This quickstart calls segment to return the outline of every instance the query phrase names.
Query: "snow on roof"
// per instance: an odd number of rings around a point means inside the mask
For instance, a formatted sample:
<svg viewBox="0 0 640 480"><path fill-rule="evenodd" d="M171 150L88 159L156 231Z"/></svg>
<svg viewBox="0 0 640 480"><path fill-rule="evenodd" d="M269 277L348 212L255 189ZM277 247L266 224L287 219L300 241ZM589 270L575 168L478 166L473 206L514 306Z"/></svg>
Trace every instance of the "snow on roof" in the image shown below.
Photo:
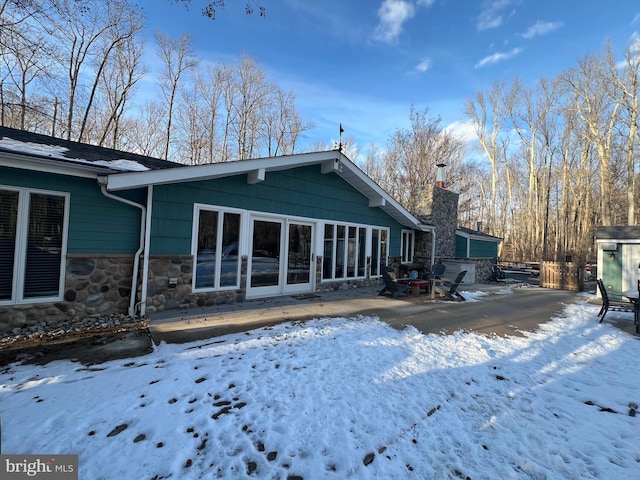
<svg viewBox="0 0 640 480"><path fill-rule="evenodd" d="M109 168L117 170L132 171L147 171L151 169L135 161L124 159L119 159L117 160L110 160L112 161L103 160L97 161L92 163L109 167Z"/></svg>
<svg viewBox="0 0 640 480"><path fill-rule="evenodd" d="M6 137L0 139L0 148L22 153L27 153L42 156L47 156L66 160L69 159L62 154L68 150L67 148L55 145L47 145L21 141Z"/></svg>
<svg viewBox="0 0 640 480"><path fill-rule="evenodd" d="M114 170L133 171L146 171L150 169L136 161L124 159L91 161L80 158L71 158L63 155L70 150L65 147L57 145L50 145L17 140L7 137L0 138L0 148L20 153L41 156L79 163L93 165L100 165Z"/></svg>

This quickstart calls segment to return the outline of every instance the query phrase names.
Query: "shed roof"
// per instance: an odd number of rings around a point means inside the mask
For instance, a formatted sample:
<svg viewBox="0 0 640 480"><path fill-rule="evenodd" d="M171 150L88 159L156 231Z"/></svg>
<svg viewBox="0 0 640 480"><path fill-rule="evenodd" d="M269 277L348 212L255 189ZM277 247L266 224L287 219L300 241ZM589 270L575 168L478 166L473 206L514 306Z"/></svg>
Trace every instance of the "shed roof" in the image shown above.
<svg viewBox="0 0 640 480"><path fill-rule="evenodd" d="M596 240L640 240L640 226L601 226L596 228Z"/></svg>
<svg viewBox="0 0 640 480"><path fill-rule="evenodd" d="M471 229L464 227L457 227L456 233L463 237L470 238L483 241L499 243L503 241L503 239L499 237L496 237L480 231Z"/></svg>

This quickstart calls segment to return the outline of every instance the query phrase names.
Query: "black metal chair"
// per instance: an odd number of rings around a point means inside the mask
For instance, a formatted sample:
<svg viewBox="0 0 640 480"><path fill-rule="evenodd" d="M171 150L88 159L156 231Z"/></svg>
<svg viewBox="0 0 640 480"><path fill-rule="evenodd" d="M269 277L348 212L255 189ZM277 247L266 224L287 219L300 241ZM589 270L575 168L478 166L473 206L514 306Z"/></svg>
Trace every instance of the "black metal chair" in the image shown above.
<svg viewBox="0 0 640 480"><path fill-rule="evenodd" d="M631 302L611 300L602 280L598 279L596 283L601 295L602 305L597 317L601 318L598 323L602 323L606 315L609 310L625 312L635 312L635 303Z"/></svg>
<svg viewBox="0 0 640 480"><path fill-rule="evenodd" d="M453 301L464 301L466 300L457 290L467 272L466 270L460 272L452 283L445 283L443 287L438 287L438 289L442 294L446 298ZM448 285L449 289L445 290Z"/></svg>
<svg viewBox="0 0 640 480"><path fill-rule="evenodd" d="M387 270L385 266L382 266L382 277L385 285L383 289L379 292L379 295L384 295L387 293L391 293L391 297L394 298L401 295L409 295L409 287L405 284L399 283L393 279Z"/></svg>

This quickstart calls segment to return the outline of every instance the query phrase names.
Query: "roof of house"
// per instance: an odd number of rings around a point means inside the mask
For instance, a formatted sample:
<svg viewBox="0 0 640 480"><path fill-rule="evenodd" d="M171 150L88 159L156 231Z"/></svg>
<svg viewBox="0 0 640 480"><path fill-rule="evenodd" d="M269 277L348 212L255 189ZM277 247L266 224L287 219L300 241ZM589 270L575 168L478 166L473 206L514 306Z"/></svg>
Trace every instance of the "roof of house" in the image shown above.
<svg viewBox="0 0 640 480"><path fill-rule="evenodd" d="M464 227L458 226L455 234L459 234L464 237L468 238L472 238L478 240L500 243L504 240L500 237L496 237L480 231L471 229Z"/></svg>
<svg viewBox="0 0 640 480"><path fill-rule="evenodd" d="M0 151L3 155L0 161L0 165L8 165L12 159L22 164L22 160L14 157L28 155L33 164L40 158L40 166L55 164L57 168L66 170L66 174L78 174L87 173L92 176L99 172L106 174L127 171L145 171L181 167L181 164L127 152L62 139L40 134L0 126Z"/></svg>
<svg viewBox="0 0 640 480"><path fill-rule="evenodd" d="M135 154L61 139L40 134L0 127L0 165L29 170L35 170L97 179L111 191L123 190L149 186L221 178L246 174L248 184L262 182L268 173L311 165L320 165L322 173L335 173L369 199L369 207L379 207L403 226L429 231L434 227L423 224L387 193L339 150L335 150L190 166Z"/></svg>

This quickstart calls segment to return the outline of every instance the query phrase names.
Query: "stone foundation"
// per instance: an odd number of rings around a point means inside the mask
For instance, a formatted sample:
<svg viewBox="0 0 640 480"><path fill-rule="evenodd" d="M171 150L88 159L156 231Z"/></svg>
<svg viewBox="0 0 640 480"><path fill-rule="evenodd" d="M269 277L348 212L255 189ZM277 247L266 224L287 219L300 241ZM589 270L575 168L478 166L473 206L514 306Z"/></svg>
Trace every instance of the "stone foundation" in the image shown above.
<svg viewBox="0 0 640 480"><path fill-rule="evenodd" d="M133 265L133 256L108 255L99 257L79 255L68 255L66 262L66 273L63 300L53 302L0 306L0 336L24 334L24 332L37 331L48 332L68 329L70 319L76 319L75 323L86 317L103 317L113 314L127 314L130 300Z"/></svg>
<svg viewBox="0 0 640 480"><path fill-rule="evenodd" d="M147 298L146 313L152 313L165 310L184 309L236 303L244 301L245 297L245 289L236 289L196 293L192 293L193 269L193 256L158 256L149 259L149 275L147 289ZM241 257L241 285L246 284L247 257Z"/></svg>

